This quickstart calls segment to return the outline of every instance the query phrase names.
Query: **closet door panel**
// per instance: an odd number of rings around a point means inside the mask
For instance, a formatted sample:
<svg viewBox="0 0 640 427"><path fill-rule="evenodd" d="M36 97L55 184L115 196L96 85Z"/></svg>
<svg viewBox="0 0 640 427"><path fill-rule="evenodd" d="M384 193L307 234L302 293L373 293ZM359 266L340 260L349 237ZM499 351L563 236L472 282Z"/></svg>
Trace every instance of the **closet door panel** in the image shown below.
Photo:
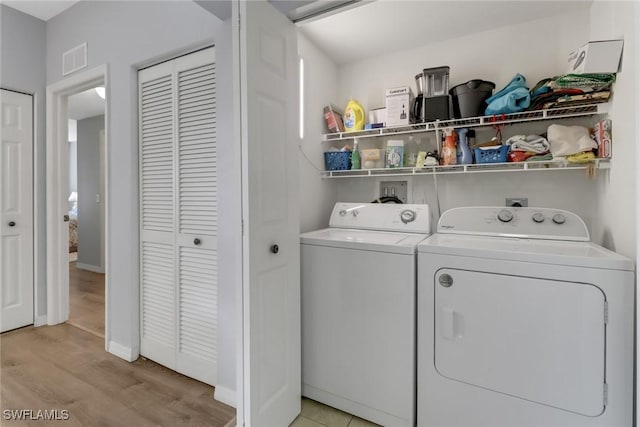
<svg viewBox="0 0 640 427"><path fill-rule="evenodd" d="M211 385L216 383L217 337L217 194L216 99L215 59L213 48L176 60L176 82L178 95L176 108L177 164L177 243L179 252L178 335L177 370Z"/></svg>
<svg viewBox="0 0 640 427"><path fill-rule="evenodd" d="M141 354L186 375L213 385L216 381L217 339L217 211L216 86L214 52L212 48L194 53L140 72L140 133L141 255L141 305L141 319L142 329Z"/></svg>
<svg viewBox="0 0 640 427"><path fill-rule="evenodd" d="M179 341L178 366L177 370L211 385L215 385L216 379L217 329L217 254L215 250L200 248L180 247L180 262Z"/></svg>
<svg viewBox="0 0 640 427"><path fill-rule="evenodd" d="M173 64L167 63L139 72L139 84L140 180L141 265L140 269L141 291L141 355L173 369L176 369L176 303L175 232L174 161L175 143L174 130L175 94Z"/></svg>
<svg viewBox="0 0 640 427"><path fill-rule="evenodd" d="M216 236L217 232L217 186L216 165L217 161L216 138L216 119L215 64L211 63L214 52L204 51L200 58L181 58L181 62L177 64L178 103L177 107L178 125L179 213L179 234ZM200 105L194 110L193 103Z"/></svg>

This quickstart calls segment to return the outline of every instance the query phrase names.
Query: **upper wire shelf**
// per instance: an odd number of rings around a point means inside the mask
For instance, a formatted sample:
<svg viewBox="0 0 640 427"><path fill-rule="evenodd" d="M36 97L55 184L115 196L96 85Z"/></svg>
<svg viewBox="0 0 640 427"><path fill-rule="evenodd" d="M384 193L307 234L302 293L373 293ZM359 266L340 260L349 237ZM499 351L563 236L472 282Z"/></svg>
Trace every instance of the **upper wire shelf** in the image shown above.
<svg viewBox="0 0 640 427"><path fill-rule="evenodd" d="M496 116L484 116L469 118L444 120L400 126L381 128L361 131L332 133L323 135L323 141L334 141L347 140L355 138L363 138L385 136L392 136L412 133L429 132L445 128L461 128L466 127L473 128L477 127L526 122L586 116L608 113L609 103L598 103L550 109L526 111Z"/></svg>

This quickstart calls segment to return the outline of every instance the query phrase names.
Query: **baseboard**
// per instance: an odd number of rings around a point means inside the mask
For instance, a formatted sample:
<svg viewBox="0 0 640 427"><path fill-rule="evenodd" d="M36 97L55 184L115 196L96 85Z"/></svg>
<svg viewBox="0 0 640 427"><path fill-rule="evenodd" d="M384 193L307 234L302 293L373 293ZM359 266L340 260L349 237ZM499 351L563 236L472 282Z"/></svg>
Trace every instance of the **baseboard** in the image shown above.
<svg viewBox="0 0 640 427"><path fill-rule="evenodd" d="M126 347L113 341L109 341L108 348L108 352L129 362L132 362L138 359L139 355L139 350L136 348L132 348Z"/></svg>
<svg viewBox="0 0 640 427"><path fill-rule="evenodd" d="M216 385L214 392L214 399L221 402L226 404L235 408L236 406L236 391L222 386Z"/></svg>
<svg viewBox="0 0 640 427"><path fill-rule="evenodd" d="M76 268L102 274L104 274L104 270L102 267L78 262L76 260Z"/></svg>
<svg viewBox="0 0 640 427"><path fill-rule="evenodd" d="M235 416L229 421L229 422L224 425L224 427L236 427L237 423L237 420Z"/></svg>
<svg viewBox="0 0 640 427"><path fill-rule="evenodd" d="M37 316L34 322L34 327L38 327L40 326L47 325L48 322L48 318L46 314L44 315Z"/></svg>

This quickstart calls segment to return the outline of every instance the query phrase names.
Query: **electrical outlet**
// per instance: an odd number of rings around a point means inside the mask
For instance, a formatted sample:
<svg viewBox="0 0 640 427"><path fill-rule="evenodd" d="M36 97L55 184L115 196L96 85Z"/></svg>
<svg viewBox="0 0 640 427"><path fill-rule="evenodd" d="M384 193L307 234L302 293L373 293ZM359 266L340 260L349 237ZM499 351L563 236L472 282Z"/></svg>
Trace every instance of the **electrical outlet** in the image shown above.
<svg viewBox="0 0 640 427"><path fill-rule="evenodd" d="M401 200L403 203L407 203L407 181L384 181L380 183L380 197L390 196L394 196Z"/></svg>
<svg viewBox="0 0 640 427"><path fill-rule="evenodd" d="M518 197L514 198L506 198L505 206L509 207L528 207L528 198L524 197Z"/></svg>

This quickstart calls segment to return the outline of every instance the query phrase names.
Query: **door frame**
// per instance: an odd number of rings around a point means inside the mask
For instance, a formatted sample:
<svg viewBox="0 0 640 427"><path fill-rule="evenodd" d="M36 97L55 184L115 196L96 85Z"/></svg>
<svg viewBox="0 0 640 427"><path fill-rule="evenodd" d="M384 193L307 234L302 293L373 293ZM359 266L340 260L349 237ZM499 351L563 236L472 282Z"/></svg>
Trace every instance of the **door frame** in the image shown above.
<svg viewBox="0 0 640 427"><path fill-rule="evenodd" d="M105 171L105 193L103 197L105 214L104 229L105 239L104 243L105 283L105 350L110 340L109 325L110 297L109 288L110 266L109 261L109 202L110 198L109 179L109 108L110 104L108 70L105 64L74 75L46 87L46 189L36 188L36 197L43 191L46 195L46 232L37 229L38 242L46 237L46 265L47 325L54 325L68 321L69 309L68 250L61 250L69 238L63 233L66 228L62 218L63 212L67 212L68 206L66 194L68 185L67 173L68 165L68 97L97 86L104 86L107 94L105 101Z"/></svg>

